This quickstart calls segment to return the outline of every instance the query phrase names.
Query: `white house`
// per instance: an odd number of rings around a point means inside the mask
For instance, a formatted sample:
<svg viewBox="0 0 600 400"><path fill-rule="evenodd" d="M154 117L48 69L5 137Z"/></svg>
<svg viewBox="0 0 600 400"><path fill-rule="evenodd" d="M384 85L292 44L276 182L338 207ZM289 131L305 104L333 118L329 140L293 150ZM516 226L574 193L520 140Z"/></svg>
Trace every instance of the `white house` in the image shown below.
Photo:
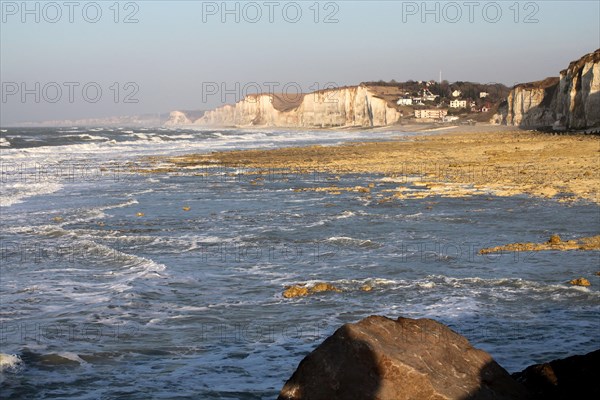
<svg viewBox="0 0 600 400"><path fill-rule="evenodd" d="M480 98L486 98L489 94L490 93L484 92L480 92L479 95Z"/></svg>
<svg viewBox="0 0 600 400"><path fill-rule="evenodd" d="M455 90L452 92L452 96L456 98L457 97L461 96L462 92L459 90Z"/></svg>
<svg viewBox="0 0 600 400"><path fill-rule="evenodd" d="M440 97L438 95L434 95L429 89L424 89L420 92L421 98L421 100L426 101L435 101L437 97Z"/></svg>
<svg viewBox="0 0 600 400"><path fill-rule="evenodd" d="M397 102L397 105L406 105L406 106L414 104L412 98L399 98Z"/></svg>
<svg viewBox="0 0 600 400"><path fill-rule="evenodd" d="M466 108L467 106L467 101L465 100L451 100L450 103L450 108Z"/></svg>
<svg viewBox="0 0 600 400"><path fill-rule="evenodd" d="M440 119L444 118L447 114L447 110L443 109L423 109L419 110L415 110L414 113L416 118L421 119Z"/></svg>

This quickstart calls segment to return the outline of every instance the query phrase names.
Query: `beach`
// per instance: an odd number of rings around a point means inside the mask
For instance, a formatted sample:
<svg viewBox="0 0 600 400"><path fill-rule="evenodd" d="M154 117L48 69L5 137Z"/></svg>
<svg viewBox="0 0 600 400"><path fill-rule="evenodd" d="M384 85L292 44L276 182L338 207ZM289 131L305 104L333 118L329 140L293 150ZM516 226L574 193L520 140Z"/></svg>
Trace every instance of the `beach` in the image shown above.
<svg viewBox="0 0 600 400"><path fill-rule="evenodd" d="M415 183L419 190L411 190L401 186L379 196L380 201L437 196L450 197L464 197L490 194L496 196L526 195L544 198L557 198L560 202L581 200L600 203L600 140L598 136L576 135L561 135L486 126L480 127L458 127L437 132L427 131L412 137L401 137L393 141L352 143L336 146L312 146L284 148L273 150L250 150L196 154L160 159L179 167L216 164L262 170L264 174L284 170L293 173L364 174L382 174L388 182ZM340 192L340 187L330 186L316 189L333 193ZM372 182L363 182L366 187Z"/></svg>

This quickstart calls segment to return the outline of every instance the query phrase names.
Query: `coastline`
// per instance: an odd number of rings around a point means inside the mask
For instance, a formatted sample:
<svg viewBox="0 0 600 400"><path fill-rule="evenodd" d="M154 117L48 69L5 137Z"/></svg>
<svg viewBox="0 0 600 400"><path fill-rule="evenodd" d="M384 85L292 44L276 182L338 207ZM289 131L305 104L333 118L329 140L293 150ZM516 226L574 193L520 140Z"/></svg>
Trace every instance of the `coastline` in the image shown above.
<svg viewBox="0 0 600 400"><path fill-rule="evenodd" d="M475 126L423 127L416 135L395 137L390 141L381 141L349 143L333 146L288 147L279 149L227 151L208 154L192 154L175 157L151 157L151 161L170 164L171 170L186 167L217 165L228 167L243 167L259 174L275 170L293 173L359 174L382 175L380 181L399 184L397 188L387 190L386 195L374 200L384 202L399 199L424 198L433 196L452 197L468 197L476 195L510 196L527 195L539 198L554 198L565 202L582 200L600 204L600 141L599 137L579 134L555 135L533 131L524 131L495 125ZM335 193L345 189L332 186L315 190ZM408 131L386 127L391 133ZM156 173L166 170L161 168L147 171ZM365 182L365 187L374 182Z"/></svg>
<svg viewBox="0 0 600 400"><path fill-rule="evenodd" d="M130 129L129 133L112 131L74 132L80 129L14 133L24 139L37 138L55 147L10 150L6 162L22 163L24 153L30 165L72 165L75 158L107 170L61 173L62 188L27 199L6 212L7 282L15 282L5 291L10 305L36 300L27 311L14 316L32 333L33 326L69 328L79 339L88 327L104 336L90 345L84 340L71 341L68 356L55 351L54 339L48 338L48 346L30 350L19 330L8 336L5 354L21 357L5 373L14 392L51 393L45 388L54 378L46 370L68 364L77 380L89 359L96 363L94 377L118 388L120 377L205 361L204 355L216 361L201 378L204 382L221 382L224 364L240 366L226 380L239 382L233 390L259 392L272 399L303 357L338 327L371 315L434 319L454 329L491 355L510 372L518 372L530 365L598 349L594 326L598 313L597 251L558 253L557 248L596 234L597 204L587 202L568 204L526 197L433 198L411 202L400 197L463 195L447 177L449 168L471 180L459 164L419 162L448 155L464 161L464 149L484 146L485 135L511 135L507 128L490 127L494 132L476 134L476 126L418 133L339 132L237 131L221 134L182 131L173 134ZM192 152L198 153L188 168L183 161L162 175L162 165L142 162L150 154L162 154L162 159ZM133 342L143 350L159 348L167 341L171 345L155 357L122 356L121 350ZM44 313L44 304L60 304L76 297L81 300L66 321L59 312ZM201 343L209 352L180 355L198 330L206 333ZM215 149L270 148L301 145L305 148L206 154ZM479 249L519 242L518 251L480 254ZM339 171L353 167L368 171L363 174L311 175L313 169ZM53 170L37 169L36 179L45 185ZM220 397L232 391L226 381L212 390ZM158 174L135 174L135 167L156 167ZM85 386L72 390L103 396L95 386ZM272 165L280 169L302 171L309 175L277 174ZM160 379L150 390L169 398ZM11 174L18 189L28 170ZM396 175L369 172L388 164ZM189 382L180 390L198 393L197 382ZM36 377L36 384L23 388L21 377ZM118 328L122 332L146 332L137 336L111 335ZM532 253L529 243L540 245L550 251ZM554 146L555 139L542 134L537 139ZM111 351L97 358L95 344ZM104 319L90 326L90 315L102 315ZM96 144L87 142L91 136L107 138ZM216 158L232 157L227 167ZM259 349L254 357L236 357ZM597 144L587 137L587 151ZM565 239L555 246L555 232ZM114 330L102 321L116 321ZM439 171L439 178L425 173ZM117 137L127 144L112 143Z"/></svg>

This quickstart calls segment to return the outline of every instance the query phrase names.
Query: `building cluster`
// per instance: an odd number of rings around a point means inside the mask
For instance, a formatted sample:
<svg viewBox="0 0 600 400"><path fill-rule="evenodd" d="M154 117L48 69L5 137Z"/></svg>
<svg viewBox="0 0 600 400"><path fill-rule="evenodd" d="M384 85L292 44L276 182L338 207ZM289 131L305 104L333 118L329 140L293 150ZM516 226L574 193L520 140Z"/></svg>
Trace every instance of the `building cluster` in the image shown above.
<svg viewBox="0 0 600 400"><path fill-rule="evenodd" d="M470 99L465 99L461 98L462 94L461 90L455 90L451 93L452 99L447 106L451 109L466 109L472 112L490 112L491 106L488 102L479 108L476 102ZM412 96L407 92L397 100L397 104L403 106L424 106L428 102L436 102L440 95L434 95L427 87L419 91L418 96ZM442 102L437 104L437 108L427 109L418 109L414 110L414 114L417 119L433 119L445 121L450 121L457 120L459 117L452 116L448 116L448 110L441 108L445 104ZM489 93L485 92L479 92L479 98L484 99L488 97Z"/></svg>
<svg viewBox="0 0 600 400"><path fill-rule="evenodd" d="M478 107L476 102L469 99L461 99L462 93L460 90L454 90L452 93L453 100L450 101L449 106L450 108L463 109L461 108L468 109L472 112L488 112L491 108L489 102L480 107ZM479 92L479 99L484 99L488 97L489 93L485 92Z"/></svg>
<svg viewBox="0 0 600 400"><path fill-rule="evenodd" d="M428 89L426 88L419 91L418 96L411 97L410 93L406 92L403 96L398 99L397 104L400 105L410 106L413 105L425 105L424 101L432 102L436 101L439 95L435 95Z"/></svg>

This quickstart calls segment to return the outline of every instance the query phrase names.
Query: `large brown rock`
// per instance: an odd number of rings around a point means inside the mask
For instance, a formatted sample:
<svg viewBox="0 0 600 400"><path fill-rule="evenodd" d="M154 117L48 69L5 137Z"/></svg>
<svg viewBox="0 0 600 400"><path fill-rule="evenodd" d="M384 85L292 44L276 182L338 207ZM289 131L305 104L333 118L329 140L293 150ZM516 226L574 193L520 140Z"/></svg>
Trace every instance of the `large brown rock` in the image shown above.
<svg viewBox="0 0 600 400"><path fill-rule="evenodd" d="M535 399L550 400L591 399L600 399L600 386L596 383L600 375L600 349L585 355L578 355L541 364L535 364L518 373L513 374L513 377L530 389Z"/></svg>
<svg viewBox="0 0 600 400"><path fill-rule="evenodd" d="M314 400L359 399L363 400L442 399L525 399L529 396L525 388L518 383L484 351L473 348L466 339L442 324L429 319L417 319L399 318L395 320L379 316L371 316L357 323L344 325L301 361L297 369L281 390L278 400Z"/></svg>

